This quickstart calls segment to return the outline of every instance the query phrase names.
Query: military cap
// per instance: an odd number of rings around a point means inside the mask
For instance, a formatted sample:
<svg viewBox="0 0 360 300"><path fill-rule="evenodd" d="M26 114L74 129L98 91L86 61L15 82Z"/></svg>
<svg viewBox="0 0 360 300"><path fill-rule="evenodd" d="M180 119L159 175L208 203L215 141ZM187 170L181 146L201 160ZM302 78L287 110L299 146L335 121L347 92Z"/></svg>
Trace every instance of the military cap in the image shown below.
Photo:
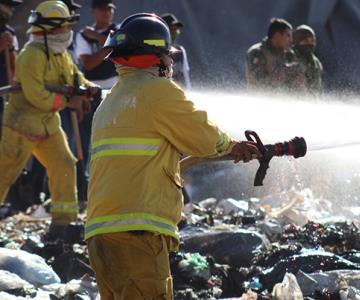
<svg viewBox="0 0 360 300"><path fill-rule="evenodd" d="M309 37L313 37L316 38L315 32L314 31L310 26L306 25L301 25L297 27L296 28L293 32L292 37L293 35L293 43L296 44L297 44L302 40Z"/></svg>

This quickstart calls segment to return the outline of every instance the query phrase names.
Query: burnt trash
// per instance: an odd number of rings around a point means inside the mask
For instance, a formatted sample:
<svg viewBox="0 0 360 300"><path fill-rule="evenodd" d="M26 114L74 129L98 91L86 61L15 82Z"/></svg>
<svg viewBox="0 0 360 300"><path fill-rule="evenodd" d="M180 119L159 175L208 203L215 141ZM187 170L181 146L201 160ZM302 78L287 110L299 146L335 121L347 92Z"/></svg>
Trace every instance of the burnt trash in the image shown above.
<svg viewBox="0 0 360 300"><path fill-rule="evenodd" d="M207 210L215 211L216 206L218 202L219 201L215 198L208 198L199 202L198 205L203 208Z"/></svg>
<svg viewBox="0 0 360 300"><path fill-rule="evenodd" d="M330 293L334 294L338 293L341 289L346 289L352 287L356 289L360 289L360 270L334 270L332 271L307 273L300 271L296 274L297 279L300 286L305 296L314 296L318 293L325 290Z"/></svg>
<svg viewBox="0 0 360 300"><path fill-rule="evenodd" d="M218 277L221 281L221 289L223 292L221 297L235 297L241 293L245 292L246 288L245 285L249 277L249 268L239 268L232 266L221 264L216 263L214 259L211 256L206 259L208 260L210 271L212 275Z"/></svg>
<svg viewBox="0 0 360 300"><path fill-rule="evenodd" d="M280 243L289 243L292 241L296 241L301 243L307 248L322 247L332 252L339 254L352 250L359 250L360 244L360 230L352 223L349 224L345 222L337 223L322 224L314 222L309 222L302 227L299 227L293 224L288 224L284 226L284 233L280 239Z"/></svg>
<svg viewBox="0 0 360 300"><path fill-rule="evenodd" d="M203 229L191 227L187 227L181 232L182 240L181 249L185 252L197 252L203 255L211 255L218 263L225 264L229 264L238 267L247 267L251 266L252 260L257 252L263 251L269 247L269 242L264 236L255 231L246 230L227 225L227 226L224 225L219 227L212 227L209 229Z"/></svg>
<svg viewBox="0 0 360 300"><path fill-rule="evenodd" d="M180 252L172 256L171 263L171 268L173 276L174 286L181 288L186 288L191 286L197 289L204 289L208 288L208 281L210 280L211 276L209 265L206 258L198 253L184 253Z"/></svg>
<svg viewBox="0 0 360 300"><path fill-rule="evenodd" d="M281 282L286 272L296 274L300 270L306 273L312 273L316 271L326 271L343 269L352 270L360 270L360 265L351 262L331 253L326 252L322 251L309 251L304 253L287 257L282 259L269 269L264 270L262 274L259 276L262 284L269 290L271 290L275 284Z"/></svg>
<svg viewBox="0 0 360 300"><path fill-rule="evenodd" d="M256 218L254 214L244 214L246 215L242 216L241 221L242 225L247 226L245 225L250 225L251 223L251 225L256 223Z"/></svg>
<svg viewBox="0 0 360 300"><path fill-rule="evenodd" d="M180 230L181 229L185 228L187 224L195 224L199 225L202 224L205 226L214 226L214 220L213 216L214 214L212 210L208 209L196 204L192 203L188 203L184 208L183 210L184 212L182 216L182 220L179 225Z"/></svg>
<svg viewBox="0 0 360 300"><path fill-rule="evenodd" d="M281 237L283 233L284 230L281 224L277 220L270 218L266 218L258 224L258 226L262 233L265 234L268 239L272 242L278 241Z"/></svg>
<svg viewBox="0 0 360 300"><path fill-rule="evenodd" d="M229 199L224 199L220 201L217 205L217 208L221 209L224 215L230 215L236 213L242 212L243 213L247 212L249 209L249 204L247 201L243 200L238 200L231 198L227 198Z"/></svg>
<svg viewBox="0 0 360 300"><path fill-rule="evenodd" d="M283 245L281 245L274 243L273 245L272 243L272 247L270 250L264 251L257 253L253 260L253 264L262 267L267 268L271 267L281 260L292 256L300 253L303 247L300 243L295 243Z"/></svg>
<svg viewBox="0 0 360 300"><path fill-rule="evenodd" d="M77 279L81 278L85 273L89 275L94 276L94 272L91 268L88 259L85 258L83 254L74 252L74 251L69 249L69 250L55 257L55 258L51 264L53 270L57 273L61 280L61 282L69 282L70 280Z"/></svg>
<svg viewBox="0 0 360 300"><path fill-rule="evenodd" d="M21 250L31 253L36 254L42 256L44 249L44 242L43 244L39 237L32 235L29 236L24 238L24 241L20 249Z"/></svg>
<svg viewBox="0 0 360 300"><path fill-rule="evenodd" d="M350 252L345 252L339 255L342 257L345 259L346 259L354 263L359 264L360 264L360 252L358 251L348 251Z"/></svg>
<svg viewBox="0 0 360 300"><path fill-rule="evenodd" d="M37 176L27 170L23 170L15 182L11 187L7 195L5 202L10 205L13 211L26 211L27 208L35 204L40 204L41 202L40 198L40 194L41 193L37 194L38 191L34 185L34 176Z"/></svg>
<svg viewBox="0 0 360 300"><path fill-rule="evenodd" d="M200 299L197 295L191 288L186 288L188 289L180 290L175 290L174 293L174 300L198 300Z"/></svg>
<svg viewBox="0 0 360 300"><path fill-rule="evenodd" d="M2 203L4 204L0 204L0 220L4 219L15 214L16 212L17 211L13 209L9 203Z"/></svg>
<svg viewBox="0 0 360 300"><path fill-rule="evenodd" d="M64 239L64 243L73 244L85 244L84 239L85 232L84 229L84 225L81 223L77 223L73 222L69 224L66 229Z"/></svg>

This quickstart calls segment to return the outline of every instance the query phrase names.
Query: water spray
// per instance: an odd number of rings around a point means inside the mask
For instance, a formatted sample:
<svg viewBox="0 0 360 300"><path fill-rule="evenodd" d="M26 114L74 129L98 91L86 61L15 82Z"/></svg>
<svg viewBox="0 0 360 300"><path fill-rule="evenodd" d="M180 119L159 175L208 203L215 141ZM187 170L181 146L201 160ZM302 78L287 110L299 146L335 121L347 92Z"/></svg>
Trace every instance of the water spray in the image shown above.
<svg viewBox="0 0 360 300"><path fill-rule="evenodd" d="M308 151L314 151L329 150L339 148L355 146L359 146L360 145L360 141L358 140L354 140L356 141L341 142L323 143L319 143L309 146Z"/></svg>
<svg viewBox="0 0 360 300"><path fill-rule="evenodd" d="M259 161L260 165L256 173L254 181L254 186L263 186L263 179L265 178L266 172L269 167L269 163L274 156L291 156L297 158L305 156L307 151L307 147L305 139L301 137L296 137L288 141L275 143L276 144L269 144L263 145L262 141L256 132L250 130L246 130L245 133L247 140L256 143L259 150L262 155L261 157L254 157ZM209 158L187 157L180 161L181 171L183 172L190 167L202 163L213 161L218 161L235 160L235 156L229 154L224 156L216 158Z"/></svg>

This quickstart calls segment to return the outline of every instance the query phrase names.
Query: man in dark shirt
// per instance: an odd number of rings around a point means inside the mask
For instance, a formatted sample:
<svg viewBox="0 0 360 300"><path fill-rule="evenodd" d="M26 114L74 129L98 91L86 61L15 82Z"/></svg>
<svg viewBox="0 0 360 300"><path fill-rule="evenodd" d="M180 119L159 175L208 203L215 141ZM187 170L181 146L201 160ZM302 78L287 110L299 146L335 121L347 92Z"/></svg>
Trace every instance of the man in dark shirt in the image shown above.
<svg viewBox="0 0 360 300"><path fill-rule="evenodd" d="M183 27L183 23L178 20L175 15L170 13L167 13L160 16L167 24L169 28L171 36L172 42L172 47L176 48L179 51L172 53L172 58L174 63L173 66L173 72L172 79L185 89L188 90L191 88L191 85L189 72L190 70L186 51L184 47L176 43L178 37L180 33L181 28Z"/></svg>
<svg viewBox="0 0 360 300"><path fill-rule="evenodd" d="M322 64L315 54L316 42L316 36L314 30L310 26L306 25L300 25L294 30L293 35L293 49L296 55L298 60L305 70L305 83L306 91L314 94L321 93L322 89L322 78L323 68Z"/></svg>
<svg viewBox="0 0 360 300"><path fill-rule="evenodd" d="M117 8L111 0L92 0L92 6L91 13L96 22L91 26L87 26L78 32L76 36L75 47L75 55L86 78L99 86L103 89L110 89L117 81L117 74L114 65L109 61L104 60L110 51L102 48L106 39L111 30L115 29L115 25L113 21L114 10ZM93 103L91 109L90 113L86 114L83 120L79 125L85 165L85 174L78 174L78 176L84 176L84 180L79 180L79 182L84 182L85 187L87 185L88 175L87 169L88 169L89 150L92 118L98 103ZM86 190L84 194L86 199Z"/></svg>

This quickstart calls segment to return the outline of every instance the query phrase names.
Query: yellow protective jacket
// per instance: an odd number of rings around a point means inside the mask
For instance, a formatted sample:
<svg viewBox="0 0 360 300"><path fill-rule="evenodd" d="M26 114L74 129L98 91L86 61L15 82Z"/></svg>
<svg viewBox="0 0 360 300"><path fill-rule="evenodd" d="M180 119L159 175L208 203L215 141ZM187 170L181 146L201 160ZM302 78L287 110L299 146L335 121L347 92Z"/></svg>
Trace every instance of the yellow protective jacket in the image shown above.
<svg viewBox="0 0 360 300"><path fill-rule="evenodd" d="M206 112L195 109L193 103L187 99L181 88L170 80L156 76L149 71L138 69L124 68L120 73L120 79L97 109L93 120L88 209L88 220L86 224L86 238L105 233L138 230L154 231L170 236L178 240L177 224L180 218L183 205L181 188L182 184L179 168L180 153L199 157L219 156L229 152L232 144L228 135L209 122Z"/></svg>
<svg viewBox="0 0 360 300"><path fill-rule="evenodd" d="M45 90L45 84L66 84L73 85L73 74L78 72L80 84L84 84L90 86L94 84L86 80L73 62L71 57L67 51L56 55L49 50L49 59L47 59L44 46L40 44L29 43L24 46L16 60L15 75L15 80L21 84L23 92L11 94L9 102L5 109L3 122L4 126L10 127L15 130L31 139L41 139L53 134L60 129L60 117L58 111L64 108L67 102L65 97Z"/></svg>

